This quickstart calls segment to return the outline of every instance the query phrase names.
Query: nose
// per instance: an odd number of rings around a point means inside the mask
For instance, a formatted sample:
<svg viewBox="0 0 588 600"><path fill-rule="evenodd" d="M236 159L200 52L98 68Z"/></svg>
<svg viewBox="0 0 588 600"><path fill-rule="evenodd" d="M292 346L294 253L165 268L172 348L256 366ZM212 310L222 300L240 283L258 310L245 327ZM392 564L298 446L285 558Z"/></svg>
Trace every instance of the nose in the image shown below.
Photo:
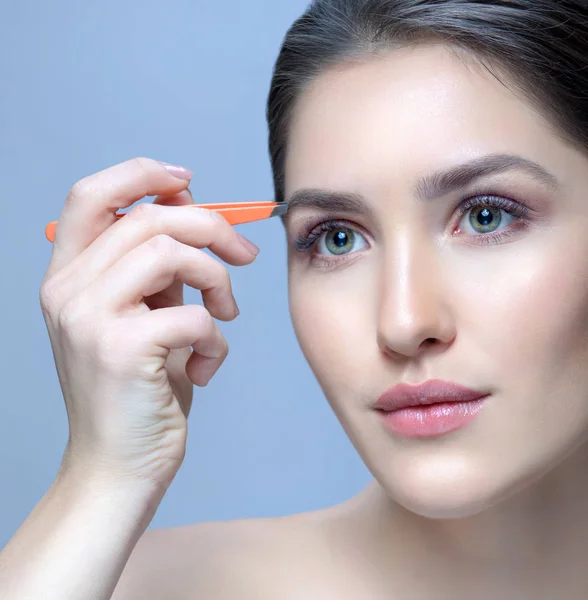
<svg viewBox="0 0 588 600"><path fill-rule="evenodd" d="M448 346L456 336L455 321L452 314L449 290L445 289L440 261L434 248L429 248L422 242L404 243L401 248L399 243L386 259L382 267L382 283L378 322L378 344L382 351L391 355L415 358L432 345L440 349Z"/></svg>

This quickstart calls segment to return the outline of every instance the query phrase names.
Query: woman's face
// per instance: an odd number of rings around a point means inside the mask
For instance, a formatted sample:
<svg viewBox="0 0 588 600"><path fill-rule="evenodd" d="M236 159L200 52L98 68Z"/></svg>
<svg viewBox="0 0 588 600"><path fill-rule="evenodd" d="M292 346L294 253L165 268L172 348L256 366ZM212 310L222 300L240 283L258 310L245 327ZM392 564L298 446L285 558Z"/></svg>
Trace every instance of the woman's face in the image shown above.
<svg viewBox="0 0 588 600"><path fill-rule="evenodd" d="M323 73L298 101L289 136L285 188L287 202L298 196L286 220L288 238L290 309L301 348L336 414L365 463L391 497L411 511L430 517L459 517L478 513L545 474L588 439L588 158L572 145L563 141L521 95L516 96L479 65L467 65L441 46L423 46L394 52ZM431 437L409 437L389 431L373 407L380 394L399 383L417 384L433 379L452 381L490 394L477 418L462 429ZM436 195L432 176L490 155L515 155L536 163L549 173L542 176L522 167L505 168ZM320 225L335 218L336 222L326 233ZM354 204L346 205L339 197L353 195ZM307 250L300 239L311 231ZM318 197L324 207L311 205Z"/></svg>

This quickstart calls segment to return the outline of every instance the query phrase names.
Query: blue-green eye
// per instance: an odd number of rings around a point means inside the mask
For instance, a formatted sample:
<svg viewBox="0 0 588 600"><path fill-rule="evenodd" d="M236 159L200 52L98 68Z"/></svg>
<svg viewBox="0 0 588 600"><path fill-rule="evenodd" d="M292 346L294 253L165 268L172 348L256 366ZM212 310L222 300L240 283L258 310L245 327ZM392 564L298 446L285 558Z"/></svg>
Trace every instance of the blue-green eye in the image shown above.
<svg viewBox="0 0 588 600"><path fill-rule="evenodd" d="M490 233L496 230L501 225L503 218L501 209L490 207L476 207L469 212L469 222L476 233Z"/></svg>
<svg viewBox="0 0 588 600"><path fill-rule="evenodd" d="M338 226L329 230L318 240L317 247L317 254L328 255L334 255L338 256L348 254L351 252L363 249L366 245L364 238L359 234L348 228Z"/></svg>
<svg viewBox="0 0 588 600"><path fill-rule="evenodd" d="M469 225L474 233L485 234L495 233L501 225L507 226L523 217L526 211L525 207L523 207L507 199L490 196L481 196L467 201L460 209L463 218L460 224L460 229L465 233L470 233L467 229L465 225Z"/></svg>

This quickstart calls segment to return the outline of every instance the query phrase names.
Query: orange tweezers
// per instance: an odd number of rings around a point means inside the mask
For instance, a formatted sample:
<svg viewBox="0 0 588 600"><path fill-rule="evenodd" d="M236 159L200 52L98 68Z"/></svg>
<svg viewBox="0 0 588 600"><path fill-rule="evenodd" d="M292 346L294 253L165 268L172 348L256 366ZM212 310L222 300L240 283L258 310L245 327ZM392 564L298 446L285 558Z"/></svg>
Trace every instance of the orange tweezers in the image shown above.
<svg viewBox="0 0 588 600"><path fill-rule="evenodd" d="M288 204L268 201L260 201L258 202L218 203L194 205L181 205L186 207L203 208L213 210L221 214L231 225L235 225L267 219L276 216L282 216L286 214L288 209ZM56 229L58 221L47 224L45 231L46 238L52 243L54 242ZM117 219L124 218L125 214L116 214Z"/></svg>

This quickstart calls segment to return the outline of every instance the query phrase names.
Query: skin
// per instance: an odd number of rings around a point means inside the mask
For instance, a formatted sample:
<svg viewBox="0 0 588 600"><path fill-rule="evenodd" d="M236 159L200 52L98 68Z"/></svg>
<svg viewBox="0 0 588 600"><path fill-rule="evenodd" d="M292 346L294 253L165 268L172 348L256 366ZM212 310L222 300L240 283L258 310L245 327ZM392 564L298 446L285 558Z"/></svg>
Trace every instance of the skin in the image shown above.
<svg viewBox="0 0 588 600"><path fill-rule="evenodd" d="M207 247L233 265L250 264L256 255L224 220L203 211L178 212L164 205L192 203L185 172L180 178L146 158L113 168L75 187L64 211L42 297L72 428L63 472L76 475L49 496L3 556L23 568L31 562L29 548L36 548L35 580L42 569L60 573L60 595L102 585L101 598L239 599L435 600L515 598L519 600L586 599L588 590L588 525L585 516L588 499L588 239L588 159L586 152L564 139L521 94L515 94L480 67L438 46L419 46L340 66L322 74L299 99L289 134L285 191L288 199L309 188L361 195L364 210L329 211L293 202L287 219L290 307L300 346L337 417L375 478L371 486L347 502L325 510L285 518L210 524L147 532L144 509L131 531L108 507L108 545L124 537L124 549L103 546L102 509L81 510L78 502L60 522L69 495L91 471L100 473L101 498L112 485L128 499L142 495L156 506L182 463L193 385L205 385L226 357L227 345L210 317L231 320L237 315L227 273L198 249ZM416 383L440 377L491 394L478 418L460 431L429 439L407 438L386 431L372 407L381 393L399 382ZM486 154L518 154L543 166L558 183L557 191L520 170L506 171L429 201L417 201L413 189L419 178ZM483 194L508 198L527 207L524 222L497 211L503 219L494 235L473 230L469 215L458 216L463 200ZM295 243L311 219L314 226L335 216L357 235L348 253L330 258L324 234L307 253ZM84 547L84 568L63 574L52 562L56 546L60 557ZM115 225L113 211L155 193L160 206L142 207ZM204 307L183 306L180 281L204 291ZM100 530L88 536L78 522ZM109 382L108 395L93 380ZM140 538L126 562L127 550Z"/></svg>
<svg viewBox="0 0 588 600"><path fill-rule="evenodd" d="M321 75L299 101L291 127L286 166L286 199L303 188L360 194L371 214L293 206L288 216L290 309L300 345L337 417L377 482L343 510L336 529L352 554L376 566L384 590L407 574L423 573L413 588L479 598L480 586L492 591L487 597L525 597L559 589L569 597L581 597L588 588L584 566L588 560L588 528L584 514L588 496L588 239L585 233L588 222L588 160L585 152L561 138L525 98L504 86L473 61L468 65L441 46L420 46L341 66ZM399 382L418 383L438 377L492 394L478 418L462 430L426 440L406 438L386 431L370 405L386 390ZM473 209L460 219L457 207L474 194L472 185L432 201L417 202L411 189L418 177L494 152L516 154L537 162L559 180L557 192L523 171L515 169L478 180L486 193L515 200L529 209L523 227L505 212L492 231L505 236L488 244L468 221ZM299 252L291 245L309 220L316 225L330 218L344 219L356 236L339 256L325 242L325 233L311 252Z"/></svg>
<svg viewBox="0 0 588 600"><path fill-rule="evenodd" d="M322 74L299 99L289 133L285 191L288 200L305 188L362 195L364 211L326 210L294 203L285 221L288 242L290 310L300 346L337 417L374 477L374 482L354 499L329 509L280 519L252 520L149 532L138 546L121 581L121 594L139 580L150 591L156 583L147 573L180 573L178 598L305 598L435 600L515 598L519 600L585 599L588 591L588 524L585 517L588 500L588 262L588 158L585 151L567 140L521 95L504 86L479 65L440 46L418 46L343 65ZM387 431L371 407L380 394L399 382L416 383L440 377L491 394L480 415L465 428L429 439L407 438ZM488 154L515 154L538 163L557 180L557 190L520 169L503 171L425 203L416 199L412 190L418 178ZM509 199L528 207L523 222L499 209L487 231L472 226L473 207L461 217L458 209L465 199L486 194ZM335 232L323 233L310 252L299 252L294 241L308 228L335 217L357 234L340 255L333 255ZM163 566L161 546L169 548Z"/></svg>

